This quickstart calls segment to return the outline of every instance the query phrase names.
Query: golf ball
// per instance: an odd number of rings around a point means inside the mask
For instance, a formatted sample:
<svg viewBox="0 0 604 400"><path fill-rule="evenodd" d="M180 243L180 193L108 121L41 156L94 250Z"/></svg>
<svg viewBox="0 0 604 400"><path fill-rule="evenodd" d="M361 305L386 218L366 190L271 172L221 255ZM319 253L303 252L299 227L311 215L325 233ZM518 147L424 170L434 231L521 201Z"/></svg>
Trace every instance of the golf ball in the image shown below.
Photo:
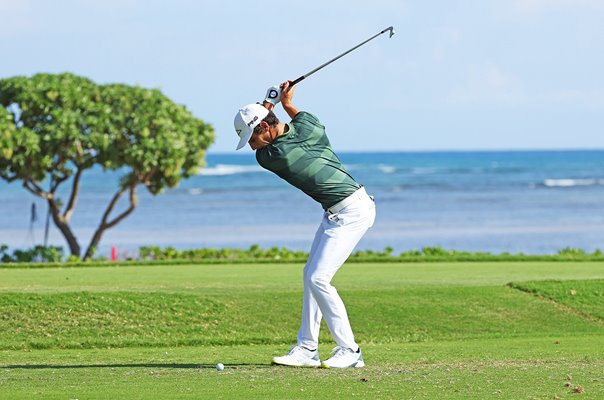
<svg viewBox="0 0 604 400"><path fill-rule="evenodd" d="M224 365L222 363L218 363L216 366L217 371L223 371L224 369Z"/></svg>

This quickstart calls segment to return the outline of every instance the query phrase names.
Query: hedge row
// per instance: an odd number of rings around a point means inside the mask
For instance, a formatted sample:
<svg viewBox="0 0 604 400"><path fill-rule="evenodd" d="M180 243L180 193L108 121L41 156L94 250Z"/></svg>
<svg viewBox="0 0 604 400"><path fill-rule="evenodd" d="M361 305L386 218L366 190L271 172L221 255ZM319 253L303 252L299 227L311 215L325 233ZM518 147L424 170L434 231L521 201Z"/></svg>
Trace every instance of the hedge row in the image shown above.
<svg viewBox="0 0 604 400"><path fill-rule="evenodd" d="M59 247L44 248L37 246L29 250L15 250L12 256L8 254L7 247L0 244L0 267L28 267L33 268L59 266L147 265L229 263L269 263L273 262L302 263L306 261L309 253L302 251L294 251L281 246L264 249L255 244L248 249L223 248L219 249L207 248L184 250L178 250L171 247L162 248L155 246L147 246L139 248L139 255L136 259L122 260L112 262L103 257L84 262L74 257L63 260L63 250ZM510 261L604 261L604 252L597 250L592 253L588 253L581 249L569 248L562 249L555 254L545 255L529 255L521 253L514 254L508 253L495 254L480 252L468 252L443 249L439 247L425 247L420 250L405 251L395 255L391 247L387 247L382 251L365 250L353 252L348 262L452 262L487 261L491 262Z"/></svg>

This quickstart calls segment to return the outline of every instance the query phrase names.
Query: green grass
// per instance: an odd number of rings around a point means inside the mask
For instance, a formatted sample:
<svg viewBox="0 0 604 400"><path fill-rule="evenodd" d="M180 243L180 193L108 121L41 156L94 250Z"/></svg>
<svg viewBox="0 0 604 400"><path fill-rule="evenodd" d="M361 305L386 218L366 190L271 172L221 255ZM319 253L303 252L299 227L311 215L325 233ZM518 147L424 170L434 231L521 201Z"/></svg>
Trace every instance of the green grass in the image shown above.
<svg viewBox="0 0 604 400"><path fill-rule="evenodd" d="M518 284L510 284L510 286L526 292L532 293L538 296L549 299L576 311L584 317L589 317L599 320L604 321L604 280L600 279L598 280L594 280L542 281L525 282Z"/></svg>
<svg viewBox="0 0 604 400"><path fill-rule="evenodd" d="M302 284L300 264L245 264L25 269L0 269L0 398L98 399L105 398L404 398L435 399L604 398L604 262L542 262L498 263L350 264L341 269L334 282L346 303L357 339L362 346L368 367L358 370L302 370L269 366L271 357L284 353L294 341L299 322ZM320 351L326 357L334 344L323 324ZM221 374L213 368L218 361L227 366ZM579 386L585 393L574 393Z"/></svg>
<svg viewBox="0 0 604 400"><path fill-rule="evenodd" d="M231 347L225 346L129 349L107 349L61 352L46 350L22 353L2 351L0 356L6 359L19 356L19 361L12 360L0 369L1 397L14 399L49 398L65 399L152 398L180 399L195 398L242 399L259 398L298 399L330 398L425 399L458 398L490 399L565 398L599 399L604 391L603 339L599 338L590 344L581 337L552 339L509 339L363 346L369 363L366 368L357 370L301 370L267 366L266 357L288 349L284 346L251 345ZM226 364L225 372L219 373L213 367L218 361ZM584 395L573 395L573 389L579 385L585 388ZM321 351L330 349L322 346Z"/></svg>

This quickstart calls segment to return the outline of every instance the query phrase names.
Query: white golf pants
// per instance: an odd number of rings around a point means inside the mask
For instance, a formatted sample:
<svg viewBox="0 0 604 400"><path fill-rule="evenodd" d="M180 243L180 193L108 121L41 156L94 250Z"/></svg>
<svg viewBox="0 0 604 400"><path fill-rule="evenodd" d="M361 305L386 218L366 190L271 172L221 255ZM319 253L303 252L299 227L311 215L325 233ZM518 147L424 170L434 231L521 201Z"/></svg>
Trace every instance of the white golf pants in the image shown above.
<svg viewBox="0 0 604 400"><path fill-rule="evenodd" d="M304 290L301 325L297 340L299 345L311 349L317 349L321 319L324 318L333 338L337 345L357 350L358 346L355 341L345 306L336 289L330 283L335 274L344 263L368 229L373 226L376 214L374 201L367 194L363 187L339 204L346 203L345 207L335 213L325 212L321 223L316 233L304 271Z"/></svg>

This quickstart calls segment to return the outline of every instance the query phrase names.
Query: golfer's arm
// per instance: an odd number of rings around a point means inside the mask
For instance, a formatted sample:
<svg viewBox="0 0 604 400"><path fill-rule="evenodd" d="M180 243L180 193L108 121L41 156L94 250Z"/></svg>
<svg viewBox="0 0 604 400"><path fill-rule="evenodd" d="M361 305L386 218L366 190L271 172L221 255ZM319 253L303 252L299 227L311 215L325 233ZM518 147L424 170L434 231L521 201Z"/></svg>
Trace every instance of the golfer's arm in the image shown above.
<svg viewBox="0 0 604 400"><path fill-rule="evenodd" d="M270 111L274 111L273 110L275 106L271 103L267 101L264 101L262 104L264 107Z"/></svg>
<svg viewBox="0 0 604 400"><path fill-rule="evenodd" d="M284 109L290 118L293 119L297 115L299 111L292 103L288 102L287 103L283 102L282 101L282 105Z"/></svg>
<svg viewBox="0 0 604 400"><path fill-rule="evenodd" d="M286 112L291 119L292 119L298 114L299 110L291 103L284 103L282 102L283 107ZM261 104L270 111L273 111L275 106L272 103L265 101Z"/></svg>

